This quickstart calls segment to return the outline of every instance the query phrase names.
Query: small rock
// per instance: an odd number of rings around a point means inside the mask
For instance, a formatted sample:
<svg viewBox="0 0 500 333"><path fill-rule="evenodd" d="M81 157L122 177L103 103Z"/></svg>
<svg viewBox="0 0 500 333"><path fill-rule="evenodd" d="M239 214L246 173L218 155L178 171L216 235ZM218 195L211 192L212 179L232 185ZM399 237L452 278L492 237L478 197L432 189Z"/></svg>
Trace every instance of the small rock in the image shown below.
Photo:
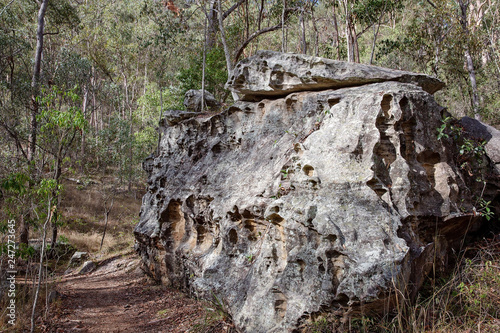
<svg viewBox="0 0 500 333"><path fill-rule="evenodd" d="M184 103L183 103L187 110L196 112L200 112L202 108L201 109L202 94L202 90L196 90L192 89L187 91L185 95ZM211 109L220 107L221 103L215 99L215 97L208 91L204 90L203 97L206 106Z"/></svg>
<svg viewBox="0 0 500 333"><path fill-rule="evenodd" d="M78 274L86 274L91 272L96 268L96 264L92 261L86 261L83 265Z"/></svg>
<svg viewBox="0 0 500 333"><path fill-rule="evenodd" d="M61 297L61 295L58 291L54 290L52 290L49 294L48 299L49 303L51 303L57 300Z"/></svg>
<svg viewBox="0 0 500 333"><path fill-rule="evenodd" d="M88 254L87 252L80 252L78 251L74 253L69 262L69 266L76 266L80 264L83 260L87 259L89 255Z"/></svg>

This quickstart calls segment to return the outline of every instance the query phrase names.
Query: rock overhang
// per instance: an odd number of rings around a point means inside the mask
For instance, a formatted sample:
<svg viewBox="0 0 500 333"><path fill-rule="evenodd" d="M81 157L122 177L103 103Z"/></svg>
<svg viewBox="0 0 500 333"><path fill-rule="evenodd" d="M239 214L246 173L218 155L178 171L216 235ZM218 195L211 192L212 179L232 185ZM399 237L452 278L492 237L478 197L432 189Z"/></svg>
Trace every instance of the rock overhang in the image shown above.
<svg viewBox="0 0 500 333"><path fill-rule="evenodd" d="M446 85L440 80L427 75L356 63L352 63L305 55L264 50L258 52L254 55L239 62L235 67L231 76L226 84L226 88L236 93L243 95L242 100L255 101L266 98L278 98L283 97L293 92L326 90L357 86L373 83L391 81L414 84L432 95Z"/></svg>

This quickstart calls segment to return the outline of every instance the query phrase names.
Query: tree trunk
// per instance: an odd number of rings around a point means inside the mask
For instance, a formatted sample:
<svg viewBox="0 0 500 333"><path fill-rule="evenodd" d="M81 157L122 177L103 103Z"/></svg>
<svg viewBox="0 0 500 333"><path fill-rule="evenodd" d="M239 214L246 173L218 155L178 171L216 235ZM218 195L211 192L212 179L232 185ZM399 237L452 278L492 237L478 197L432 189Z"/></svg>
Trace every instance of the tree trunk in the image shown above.
<svg viewBox="0 0 500 333"><path fill-rule="evenodd" d="M249 1L247 0L245 2L245 38L248 38L250 33L249 30L250 32L249 12Z"/></svg>
<svg viewBox="0 0 500 333"><path fill-rule="evenodd" d="M315 42L314 47L314 54L317 58L319 55L319 32L317 27L316 20L314 14L314 9L317 3L315 0L311 5L311 20L313 25L314 33L315 39L314 37Z"/></svg>
<svg viewBox="0 0 500 333"><path fill-rule="evenodd" d="M221 34L221 38L223 45L226 61L227 70L228 74L228 79L230 79L232 75L233 71L231 56L226 40L225 35L225 31L223 25L223 13L221 7L221 1L223 0L219 0L217 1L218 5L218 10L219 14L218 19L219 23L219 27ZM234 92L231 92L234 101L238 101L239 99L238 95ZM202 100L202 103L204 103L204 100Z"/></svg>
<svg viewBox="0 0 500 333"><path fill-rule="evenodd" d="M354 44L353 33L352 35L353 30L351 26L352 24L352 18L350 8L349 0L341 0L341 2L344 8L345 22L345 30L347 45L347 61L350 62L355 62L355 53L354 55L355 49Z"/></svg>
<svg viewBox="0 0 500 333"><path fill-rule="evenodd" d="M109 217L109 215L114 203L114 196L111 200L111 203L109 207L106 206L105 209L105 223L104 227L103 234L100 245L100 252L102 249L103 244L105 237L107 228ZM105 205L107 205L107 200L105 200ZM112 195L114 195L113 193Z"/></svg>
<svg viewBox="0 0 500 333"><path fill-rule="evenodd" d="M82 128L81 132L81 136L80 159L81 160L80 167L80 172L83 173L83 160L85 156L85 142L86 138L85 136L85 132ZM86 84L83 88L84 92L83 96L82 109L84 119L87 119L87 114L88 94L88 88Z"/></svg>
<svg viewBox="0 0 500 333"><path fill-rule="evenodd" d="M217 7L218 0L210 0L208 13L207 14L208 26L208 30L206 42L206 48L209 52L210 51L216 46L216 38L218 22Z"/></svg>
<svg viewBox="0 0 500 333"><path fill-rule="evenodd" d="M42 277L42 273L44 256L44 251L46 244L46 236L47 224L51 221L52 217L52 212L51 205L52 199L50 196L47 203L48 207L48 211L46 220L43 226L42 241L40 252L40 261L38 275L38 281L33 302L31 318L31 328L30 332L33 333L35 329L35 324L36 306L40 289Z"/></svg>
<svg viewBox="0 0 500 333"><path fill-rule="evenodd" d="M27 216L26 216L23 214L21 214L20 233L19 243L28 245L29 237L29 226L28 221L26 221Z"/></svg>
<svg viewBox="0 0 500 333"><path fill-rule="evenodd" d="M205 17L204 22L204 40L203 51L202 68L202 72L201 93L201 112L203 113L205 110L205 85L206 65L206 61L207 43L207 39L208 35L207 30L207 17ZM205 12L206 10L203 3L203 11Z"/></svg>
<svg viewBox="0 0 500 333"><path fill-rule="evenodd" d="M481 120L480 110L479 95L477 90L476 77L475 70L472 57L469 51L469 50L468 46L465 51L465 56L467 68L469 75L470 82L472 91L472 104L474 116L475 119L480 120Z"/></svg>
<svg viewBox="0 0 500 333"><path fill-rule="evenodd" d="M43 52L44 32L45 16L48 5L48 0L42 0L39 11L38 16L37 39L32 81L31 86L32 90L31 103L31 125L29 137L29 145L28 156L29 162L33 161L36 150L37 123L38 107L39 107L37 99L38 99L40 87L40 82L41 64Z"/></svg>
<svg viewBox="0 0 500 333"><path fill-rule="evenodd" d="M53 202L55 202L52 209L53 215L51 221L52 231L52 235L50 249L51 247L51 252L55 250L56 246L57 239L58 233L58 225L57 227L59 200L59 183L60 177L62 173L62 169L63 151L62 143L60 143L60 147L56 157L56 165L54 175L54 179L56 183L56 188L52 194Z"/></svg>
<svg viewBox="0 0 500 333"><path fill-rule="evenodd" d="M371 65L373 64L374 54L375 54L376 42L377 37L380 25L381 24L378 24L372 28L374 28L374 35L372 44L372 48L370 57L370 61L369 64Z"/></svg>
<svg viewBox="0 0 500 333"><path fill-rule="evenodd" d="M287 4L287 0L283 0L283 7L281 20L282 36L282 52L285 53L287 52L287 31L285 26L286 14Z"/></svg>
<svg viewBox="0 0 500 333"><path fill-rule="evenodd" d="M472 92L472 106L473 110L474 118L481 121L480 109L479 96L477 89L476 77L475 70L472 57L470 53L469 41L470 35L467 17L467 13L469 5L469 1L464 2L464 0L458 0L461 11L460 21L465 38L465 49L464 51L465 63L469 76L470 83Z"/></svg>
<svg viewBox="0 0 500 333"><path fill-rule="evenodd" d="M39 106L38 101L40 86L40 81L41 65L43 50L45 16L48 5L48 0L42 0L38 14L37 41L33 71L33 74L31 86L32 90L31 101L31 111L30 128L28 140L29 147L27 155L30 172L30 183L34 181L35 177L35 166L32 165L35 157L38 126L37 119ZM28 244L29 234L29 224L24 218L21 226L20 237L21 244L22 243ZM29 216L33 215L30 211Z"/></svg>
<svg viewBox="0 0 500 333"><path fill-rule="evenodd" d="M355 25L353 21L351 21L351 31L353 50L354 62L360 63L359 48L358 40L355 28Z"/></svg>
<svg viewBox="0 0 500 333"><path fill-rule="evenodd" d="M163 95L162 85L161 82L159 87L160 93L160 113L158 123L159 125L163 116L163 99L162 95ZM156 156L159 156L160 152L160 147L162 134L161 129L162 128L158 127L158 136L157 149Z"/></svg>
<svg viewBox="0 0 500 333"><path fill-rule="evenodd" d="M338 25L337 20L337 16L335 10L335 6L331 6L333 7L333 20L335 33L335 37L333 41L333 45L331 45L337 49L337 60L340 60L341 58L340 50L339 33Z"/></svg>
<svg viewBox="0 0 500 333"><path fill-rule="evenodd" d="M299 18L300 26L300 30L301 32L300 37L301 53L306 54L307 54L306 31L305 33L305 29L306 30L305 26L305 22L304 13L305 9L304 7L299 10L301 10Z"/></svg>

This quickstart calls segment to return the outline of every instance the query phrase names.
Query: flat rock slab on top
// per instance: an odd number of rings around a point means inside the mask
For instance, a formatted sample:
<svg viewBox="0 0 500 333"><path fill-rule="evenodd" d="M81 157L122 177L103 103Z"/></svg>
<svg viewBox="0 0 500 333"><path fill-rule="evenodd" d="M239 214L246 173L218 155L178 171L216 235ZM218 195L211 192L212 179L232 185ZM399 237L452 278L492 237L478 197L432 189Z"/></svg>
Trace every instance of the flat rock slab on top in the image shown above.
<svg viewBox="0 0 500 333"><path fill-rule="evenodd" d="M331 89L340 88L387 81L395 81L405 83L411 83L421 87L425 91L432 94L446 86L443 82L427 75L360 64L298 54L284 53L272 51L258 51L255 55L240 61L234 70L233 75L225 86L234 92L244 95L242 100L259 100L264 98L285 96L292 92Z"/></svg>

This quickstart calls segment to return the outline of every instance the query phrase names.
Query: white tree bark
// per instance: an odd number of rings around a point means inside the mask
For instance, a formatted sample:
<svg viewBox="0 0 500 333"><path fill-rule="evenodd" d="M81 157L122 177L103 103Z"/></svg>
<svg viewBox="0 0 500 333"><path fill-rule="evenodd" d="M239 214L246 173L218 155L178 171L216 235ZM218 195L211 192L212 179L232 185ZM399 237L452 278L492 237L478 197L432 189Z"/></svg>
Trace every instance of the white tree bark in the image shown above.
<svg viewBox="0 0 500 333"><path fill-rule="evenodd" d="M221 38L223 45L228 75L228 79L230 79L233 73L233 69L230 52L226 41L225 35L225 31L223 25L223 13L221 7L221 1L223 0L218 0L218 11L219 29L221 34ZM239 100L239 96L234 92L231 92L234 101L235 101Z"/></svg>

